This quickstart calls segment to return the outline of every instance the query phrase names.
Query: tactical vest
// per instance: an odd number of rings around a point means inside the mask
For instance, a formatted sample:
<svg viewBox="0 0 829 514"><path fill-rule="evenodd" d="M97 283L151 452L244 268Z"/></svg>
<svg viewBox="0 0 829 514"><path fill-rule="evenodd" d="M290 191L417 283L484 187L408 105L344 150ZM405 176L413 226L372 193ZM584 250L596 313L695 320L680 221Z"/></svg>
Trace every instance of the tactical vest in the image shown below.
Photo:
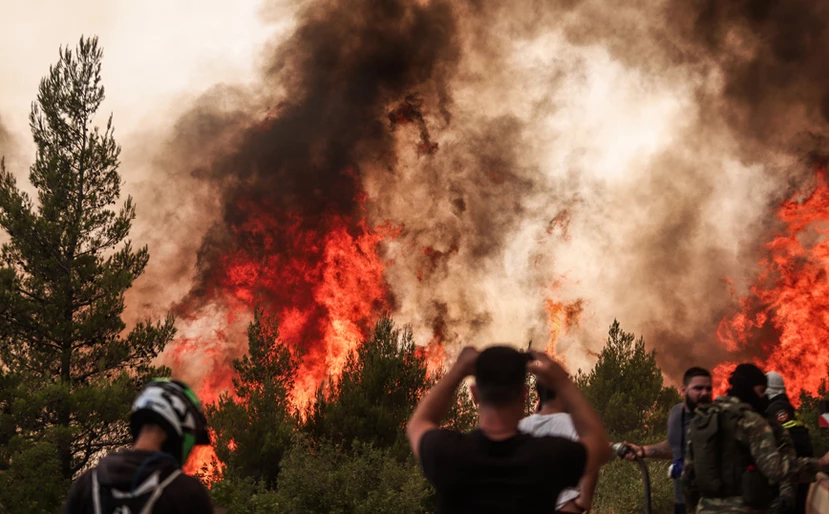
<svg viewBox="0 0 829 514"><path fill-rule="evenodd" d="M153 473L132 491L122 491L112 488L101 488L98 480L97 470L92 473L93 504L94 514L151 514L154 506L167 486L171 483L182 473L177 469L164 480L160 482L160 471Z"/></svg>
<svg viewBox="0 0 829 514"><path fill-rule="evenodd" d="M768 506L776 495L775 487L771 487L768 481L757 469L747 446L737 441L738 424L747 411L753 410L745 403L727 404L716 402L698 408L689 428L688 436L693 446L694 475L700 496L708 498L718 498L743 497L745 504L755 508L763 508Z"/></svg>

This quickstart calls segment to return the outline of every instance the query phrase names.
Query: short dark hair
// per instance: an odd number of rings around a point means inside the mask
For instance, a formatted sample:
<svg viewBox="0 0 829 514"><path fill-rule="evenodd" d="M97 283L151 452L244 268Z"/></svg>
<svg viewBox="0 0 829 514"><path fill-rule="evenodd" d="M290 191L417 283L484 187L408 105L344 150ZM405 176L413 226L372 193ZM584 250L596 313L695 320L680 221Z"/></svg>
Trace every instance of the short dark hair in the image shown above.
<svg viewBox="0 0 829 514"><path fill-rule="evenodd" d="M475 365L475 379L480 403L495 406L504 406L522 401L526 378L526 366L529 359L529 354L520 352L513 348L504 346L494 346L486 349L478 355Z"/></svg>
<svg viewBox="0 0 829 514"><path fill-rule="evenodd" d="M557 395L556 390L552 389L546 387L539 382L536 382L536 390L540 403L542 404L556 400Z"/></svg>
<svg viewBox="0 0 829 514"><path fill-rule="evenodd" d="M699 367L691 367L685 371L683 378L683 385L687 386L693 378L698 377L704 377L711 378L712 376L710 372L706 369Z"/></svg>

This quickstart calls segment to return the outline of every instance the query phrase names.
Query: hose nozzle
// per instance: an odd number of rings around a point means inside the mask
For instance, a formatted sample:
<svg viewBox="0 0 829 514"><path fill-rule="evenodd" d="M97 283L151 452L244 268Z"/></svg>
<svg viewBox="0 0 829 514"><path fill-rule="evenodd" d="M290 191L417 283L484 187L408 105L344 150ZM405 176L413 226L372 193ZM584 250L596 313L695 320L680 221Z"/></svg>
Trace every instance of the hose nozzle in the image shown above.
<svg viewBox="0 0 829 514"><path fill-rule="evenodd" d="M611 443L611 448L618 458L623 459L630 451L631 453L631 448L626 444L621 442Z"/></svg>

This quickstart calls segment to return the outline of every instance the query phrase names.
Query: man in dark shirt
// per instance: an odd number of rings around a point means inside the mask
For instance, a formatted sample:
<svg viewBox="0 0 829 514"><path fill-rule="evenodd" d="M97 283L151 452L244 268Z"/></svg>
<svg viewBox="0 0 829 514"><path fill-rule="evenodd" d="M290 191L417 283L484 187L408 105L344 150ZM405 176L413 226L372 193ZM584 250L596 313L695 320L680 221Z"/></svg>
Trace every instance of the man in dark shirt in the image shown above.
<svg viewBox="0 0 829 514"><path fill-rule="evenodd" d="M407 433L414 455L421 463L424 474L436 489L438 513L552 513L561 489L576 486L587 469L596 469L609 458L610 451L608 439L599 418L561 367L546 355L537 351L527 355L510 347L496 346L480 352L471 347L464 348L455 364L423 399L408 424ZM525 381L527 371L532 372L543 385L555 391L572 419L579 441L550 436L536 437L518 432L527 393ZM457 387L471 374L476 378L471 390L479 412L479 428L469 433L440 429L439 424L448 412Z"/></svg>
<svg viewBox="0 0 829 514"><path fill-rule="evenodd" d="M628 455L627 460L633 460L634 453L641 458L672 459L675 467L683 465L676 462L683 462L687 440L686 436L690 422L698 405L712 403L712 390L711 375L708 370L698 367L691 367L684 373L681 393L684 397L684 402L674 406L670 412L668 422L667 439L657 444L643 446L627 443L633 451ZM686 512L681 484L679 480L682 470L680 466L677 470L672 469L671 477L674 481L675 495L674 514L682 514Z"/></svg>
<svg viewBox="0 0 829 514"><path fill-rule="evenodd" d="M87 471L76 480L62 509L62 514L120 514L133 513L174 514L178 513L213 514L213 508L207 491L196 478L182 474L180 467L185 462L194 445L209 444L206 421L198 398L184 383L165 379L157 379L150 382L134 402L130 422L134 442L133 447L105 456L96 467Z"/></svg>

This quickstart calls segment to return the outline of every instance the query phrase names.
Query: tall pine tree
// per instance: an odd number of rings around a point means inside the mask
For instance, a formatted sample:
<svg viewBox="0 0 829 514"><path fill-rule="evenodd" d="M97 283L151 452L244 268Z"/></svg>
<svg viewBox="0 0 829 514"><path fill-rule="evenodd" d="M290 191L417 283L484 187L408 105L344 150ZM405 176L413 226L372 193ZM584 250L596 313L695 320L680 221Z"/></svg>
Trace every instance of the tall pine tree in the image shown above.
<svg viewBox="0 0 829 514"><path fill-rule="evenodd" d="M0 256L0 366L8 377L26 377L16 386L17 398L3 407L6 424L15 424L14 434L8 444L16 453L5 464L11 474L18 462L27 462L26 449L52 448L62 477L67 481L97 455L127 441L126 417L138 385L151 375L167 371L153 368L151 363L175 333L172 316L160 323L140 322L127 335L122 317L125 293L144 270L149 258L147 247L135 250L127 238L136 210L130 197L117 208L122 183L118 172L120 148L114 140L111 115L102 131L92 123L104 97L101 75L102 51L96 38L81 38L75 51L61 48L58 62L40 84L36 102L31 106L30 125L37 151L28 179L37 191L36 202L18 188L14 175L2 164L0 168L0 225L9 236Z"/></svg>
<svg viewBox="0 0 829 514"><path fill-rule="evenodd" d="M663 435L670 409L682 400L674 387L664 387L662 373L656 362L656 350L646 350L643 336L636 339L635 335L624 331L615 318L609 329L608 338L593 369L588 374L579 369L576 378L577 384L589 402L600 414L608 432L619 439L640 440L652 433Z"/></svg>
<svg viewBox="0 0 829 514"><path fill-rule="evenodd" d="M277 320L257 308L248 330L249 352L241 358L233 361L233 368L237 375L233 380L235 395L222 394L217 404L207 406L206 411L209 421L216 434L215 445L217 455L228 466L227 471L231 475L254 478L271 487L275 487L280 470L283 456L290 448L297 422L294 410L289 399L298 365L298 359L279 338Z"/></svg>

